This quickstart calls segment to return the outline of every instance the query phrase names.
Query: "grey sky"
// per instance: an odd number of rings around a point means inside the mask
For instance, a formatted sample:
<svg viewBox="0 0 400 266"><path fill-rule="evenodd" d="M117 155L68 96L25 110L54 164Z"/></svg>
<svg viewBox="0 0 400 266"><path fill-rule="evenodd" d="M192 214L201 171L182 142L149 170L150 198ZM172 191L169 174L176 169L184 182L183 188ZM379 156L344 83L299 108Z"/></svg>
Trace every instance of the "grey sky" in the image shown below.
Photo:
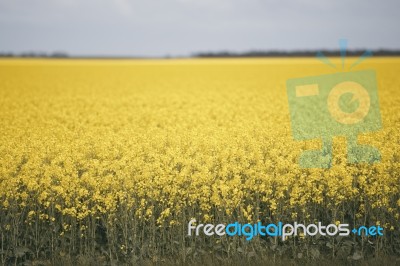
<svg viewBox="0 0 400 266"><path fill-rule="evenodd" d="M338 38L348 38L350 48L400 48L400 0L332 0L328 1L316 0L136 0L0 0L0 52L11 52L42 51L46 52L63 51L75 55L137 55L142 56L187 55L193 52L226 50L235 51L246 51L254 49L270 50L338 48Z"/></svg>

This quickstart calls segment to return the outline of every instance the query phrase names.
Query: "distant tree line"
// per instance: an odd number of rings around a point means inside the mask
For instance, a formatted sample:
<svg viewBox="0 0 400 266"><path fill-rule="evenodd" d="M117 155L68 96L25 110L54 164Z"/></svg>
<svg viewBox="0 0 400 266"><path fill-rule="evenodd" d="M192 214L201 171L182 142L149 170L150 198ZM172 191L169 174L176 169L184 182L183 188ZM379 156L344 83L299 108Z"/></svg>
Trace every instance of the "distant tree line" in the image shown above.
<svg viewBox="0 0 400 266"><path fill-rule="evenodd" d="M51 53L41 52L26 52L20 53L4 52L0 52L0 57L6 57L13 58L11 57L24 58L65 58L69 57L67 53L63 52L55 52Z"/></svg>
<svg viewBox="0 0 400 266"><path fill-rule="evenodd" d="M316 56L317 52L322 52L326 56L340 56L340 50L297 50L289 51L271 50L267 51L259 50L252 50L254 51L240 52L232 52L228 51L214 52L200 52L193 55L195 57L312 57ZM400 50L378 49L380 50L372 50L372 54L375 56L400 56ZM350 50L346 51L346 56L358 56L362 55L366 50Z"/></svg>
<svg viewBox="0 0 400 266"><path fill-rule="evenodd" d="M291 51L275 50L250 50L252 51L240 52L223 51L209 52L200 52L192 54L190 57L203 58L208 58L251 57L312 57L316 56L317 52L322 52L326 56L340 56L340 50L295 50ZM55 52L51 53L41 52L26 52L22 53L0 52L0 57L13 58L73 58L122 58L120 59L129 58L145 58L147 57L129 56L71 56L64 52ZM371 51L374 56L400 56L400 49L393 50L385 49L380 49ZM350 50L346 51L346 56L361 56L366 50L356 49L358 50ZM163 57L166 58L176 58L173 56L168 56Z"/></svg>

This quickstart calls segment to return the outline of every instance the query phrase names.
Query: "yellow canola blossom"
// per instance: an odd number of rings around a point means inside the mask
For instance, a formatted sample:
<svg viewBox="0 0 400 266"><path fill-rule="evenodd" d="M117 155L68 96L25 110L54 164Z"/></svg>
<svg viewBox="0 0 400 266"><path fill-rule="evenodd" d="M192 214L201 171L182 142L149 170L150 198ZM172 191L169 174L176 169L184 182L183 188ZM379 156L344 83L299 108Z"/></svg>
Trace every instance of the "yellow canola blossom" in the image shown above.
<svg viewBox="0 0 400 266"><path fill-rule="evenodd" d="M334 140L334 161L331 169L300 169L298 159L302 150L319 147L319 140L300 142L294 141L291 134L288 105L285 83L290 78L336 73L314 59L240 59L139 60L0 60L0 192L1 228L10 230L10 224L27 221L54 225L56 237L72 234L89 239L98 232L95 225L106 227L108 236L113 234L122 241L119 246L124 250L128 248L132 237L155 239L154 231L165 239L171 227L184 232L183 225L193 218L200 222L258 221L267 217L272 221L311 221L323 219L333 223L350 219L355 223L363 223L366 219L398 229L400 204L400 75L400 58L374 58L360 65L359 69L376 69L383 126L380 131L359 136L359 142L378 147L383 157L381 163L352 165L346 163L346 140L340 137ZM142 225L149 225L149 235L134 230L144 230ZM15 214L26 218L12 220Z"/></svg>

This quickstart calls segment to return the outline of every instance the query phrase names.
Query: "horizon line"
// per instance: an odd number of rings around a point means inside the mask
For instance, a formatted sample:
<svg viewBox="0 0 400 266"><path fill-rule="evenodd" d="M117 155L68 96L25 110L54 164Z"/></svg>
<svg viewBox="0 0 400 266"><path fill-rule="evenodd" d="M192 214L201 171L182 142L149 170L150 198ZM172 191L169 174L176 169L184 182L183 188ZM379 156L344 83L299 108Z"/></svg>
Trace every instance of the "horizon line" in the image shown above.
<svg viewBox="0 0 400 266"><path fill-rule="evenodd" d="M44 52L30 51L17 53L11 52L0 51L0 58L54 58L77 59L163 59L186 58L230 58L253 57L314 57L319 53L323 53L327 56L333 57L340 56L340 49L304 49L282 50L273 49L269 50L250 50L241 52L237 52L228 50L211 51L195 52L188 55L173 55L169 54L156 56L136 55L123 55L91 54L84 55L70 54L66 52L59 51L51 52ZM370 50L374 56L400 56L400 49L384 49L376 49ZM351 50L347 50L347 56L360 56L368 49L353 49Z"/></svg>

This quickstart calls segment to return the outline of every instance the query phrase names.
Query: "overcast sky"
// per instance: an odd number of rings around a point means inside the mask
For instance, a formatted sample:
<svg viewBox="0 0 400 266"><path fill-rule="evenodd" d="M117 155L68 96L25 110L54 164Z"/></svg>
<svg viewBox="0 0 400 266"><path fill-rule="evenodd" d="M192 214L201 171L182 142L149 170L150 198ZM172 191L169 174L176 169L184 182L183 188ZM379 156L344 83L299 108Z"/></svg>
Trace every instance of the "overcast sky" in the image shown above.
<svg viewBox="0 0 400 266"><path fill-rule="evenodd" d="M400 48L400 0L394 0L277 0L0 0L0 52L12 52L17 53L29 51L44 52L64 51L72 55L126 55L147 56L188 55L193 52L230 50L238 52L256 49L261 50L277 49L281 50L304 49L338 48L338 39L347 37L350 48Z"/></svg>

